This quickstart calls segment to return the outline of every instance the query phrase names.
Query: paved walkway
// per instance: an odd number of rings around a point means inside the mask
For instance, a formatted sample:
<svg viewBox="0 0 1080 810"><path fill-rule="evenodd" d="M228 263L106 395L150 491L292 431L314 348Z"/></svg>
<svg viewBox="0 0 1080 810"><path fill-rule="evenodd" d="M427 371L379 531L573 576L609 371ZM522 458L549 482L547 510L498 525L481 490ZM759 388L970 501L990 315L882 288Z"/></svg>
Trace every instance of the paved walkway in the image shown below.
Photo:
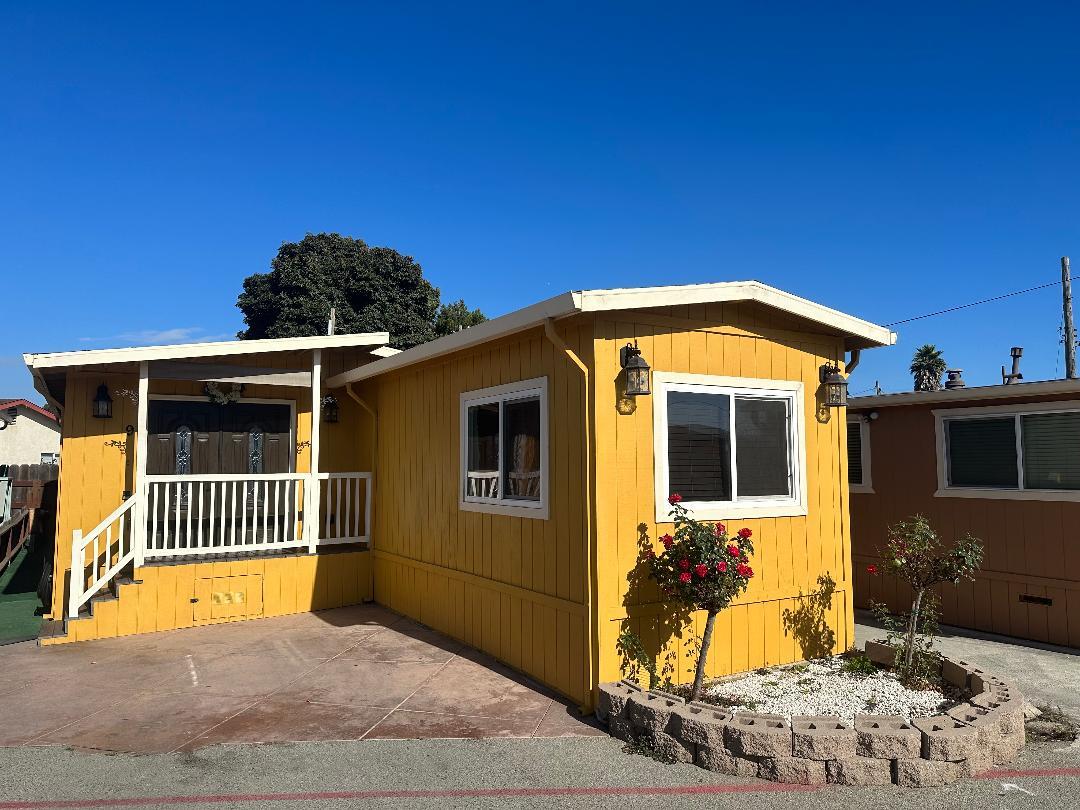
<svg viewBox="0 0 1080 810"><path fill-rule="evenodd" d="M603 734L571 705L484 655L376 605L366 605L308 614L41 648L30 642L0 647L0 746L64 744L85 749L139 753L189 751L217 743L321 741L397 738L549 737Z"/></svg>

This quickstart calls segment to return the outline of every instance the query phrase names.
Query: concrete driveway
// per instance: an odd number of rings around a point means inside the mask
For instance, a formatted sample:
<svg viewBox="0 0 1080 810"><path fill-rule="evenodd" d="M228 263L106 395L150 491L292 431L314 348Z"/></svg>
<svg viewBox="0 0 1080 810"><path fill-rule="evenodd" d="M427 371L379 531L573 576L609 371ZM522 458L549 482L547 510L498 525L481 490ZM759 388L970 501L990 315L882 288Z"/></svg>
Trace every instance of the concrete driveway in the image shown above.
<svg viewBox="0 0 1080 810"><path fill-rule="evenodd" d="M0 647L0 746L70 745L77 748L142 754L187 751L218 743L301 742L396 738L548 737L603 734L590 720L581 718L575 707L484 655L376 605L364 605L309 614L42 648L31 642Z"/></svg>

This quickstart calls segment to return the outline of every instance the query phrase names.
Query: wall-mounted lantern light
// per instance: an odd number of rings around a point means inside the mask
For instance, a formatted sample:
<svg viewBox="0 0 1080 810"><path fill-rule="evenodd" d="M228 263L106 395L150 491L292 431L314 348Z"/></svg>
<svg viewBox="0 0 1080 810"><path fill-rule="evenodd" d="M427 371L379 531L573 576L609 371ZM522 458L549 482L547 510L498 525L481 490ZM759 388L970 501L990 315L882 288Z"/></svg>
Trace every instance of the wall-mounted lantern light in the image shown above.
<svg viewBox="0 0 1080 810"><path fill-rule="evenodd" d="M820 380L824 388L824 404L828 407L837 408L847 406L847 396L848 382L840 371L837 365L825 364L820 367Z"/></svg>
<svg viewBox="0 0 1080 810"><path fill-rule="evenodd" d="M629 396L649 395L651 391L650 386L650 367L641 355L641 351L635 344L628 344L620 350L620 363L626 374L626 388L625 393Z"/></svg>
<svg viewBox="0 0 1080 810"><path fill-rule="evenodd" d="M325 396L322 401L322 421L326 423L337 423L339 420L339 404L335 396Z"/></svg>
<svg viewBox="0 0 1080 810"><path fill-rule="evenodd" d="M99 386L96 394L92 402L92 416L95 418L107 419L112 417L113 401L108 392L107 386L104 383Z"/></svg>

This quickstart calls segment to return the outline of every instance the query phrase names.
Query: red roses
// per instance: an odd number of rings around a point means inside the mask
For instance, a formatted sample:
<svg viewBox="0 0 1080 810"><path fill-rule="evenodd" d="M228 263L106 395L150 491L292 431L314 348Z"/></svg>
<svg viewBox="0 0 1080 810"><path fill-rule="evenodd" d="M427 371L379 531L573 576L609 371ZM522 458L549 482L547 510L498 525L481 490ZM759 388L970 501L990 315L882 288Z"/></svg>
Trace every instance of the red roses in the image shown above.
<svg viewBox="0 0 1080 810"><path fill-rule="evenodd" d="M727 550L730 556L737 558L741 556L741 551L737 545L732 544L727 547Z"/></svg>
<svg viewBox="0 0 1080 810"><path fill-rule="evenodd" d="M676 493L674 493L669 496L669 504L673 505L680 503L682 500L682 496Z"/></svg>
<svg viewBox="0 0 1080 810"><path fill-rule="evenodd" d="M728 566L726 561L721 561L716 564L716 568L719 573L726 573Z"/></svg>
<svg viewBox="0 0 1080 810"><path fill-rule="evenodd" d="M725 524L721 523L716 523L714 527L714 533L716 537L720 538L726 535L726 528Z"/></svg>
<svg viewBox="0 0 1080 810"><path fill-rule="evenodd" d="M700 564L694 567L695 572L698 576L698 577L703 579L707 576L708 572L708 568L705 564Z"/></svg>
<svg viewBox="0 0 1080 810"><path fill-rule="evenodd" d="M684 572L679 575L679 580L683 583L690 583L692 578L689 572Z"/></svg>
<svg viewBox="0 0 1080 810"><path fill-rule="evenodd" d="M752 535L752 531L748 528L743 528L738 531L738 536L744 539L750 538Z"/></svg>
<svg viewBox="0 0 1080 810"><path fill-rule="evenodd" d="M867 573L873 576L877 575L878 569L876 565L871 564L866 567Z"/></svg>
<svg viewBox="0 0 1080 810"><path fill-rule="evenodd" d="M665 548L666 549L670 549L674 542L673 537L669 534L664 534L660 539Z"/></svg>
<svg viewBox="0 0 1080 810"><path fill-rule="evenodd" d="M748 579L753 576L753 571L751 567L743 563L737 564L736 570L737 574L742 577Z"/></svg>
<svg viewBox="0 0 1080 810"><path fill-rule="evenodd" d="M690 566L690 562L688 558L683 558L678 563L680 568L684 571L689 570Z"/></svg>

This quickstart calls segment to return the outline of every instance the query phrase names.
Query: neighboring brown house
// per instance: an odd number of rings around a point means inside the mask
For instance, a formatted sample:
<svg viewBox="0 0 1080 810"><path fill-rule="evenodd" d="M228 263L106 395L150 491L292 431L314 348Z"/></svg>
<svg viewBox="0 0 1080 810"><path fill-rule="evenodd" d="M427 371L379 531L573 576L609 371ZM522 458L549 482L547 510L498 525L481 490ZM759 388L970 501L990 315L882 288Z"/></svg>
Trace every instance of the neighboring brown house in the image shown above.
<svg viewBox="0 0 1080 810"><path fill-rule="evenodd" d="M889 524L921 512L947 541L969 532L984 541L986 556L975 581L941 588L943 623L1080 648L1080 380L1059 380L852 398L849 403L848 449L856 607L867 607L871 599L888 603L893 610L907 610L911 596L887 576L870 577L866 565L880 561L876 550L884 544Z"/></svg>

